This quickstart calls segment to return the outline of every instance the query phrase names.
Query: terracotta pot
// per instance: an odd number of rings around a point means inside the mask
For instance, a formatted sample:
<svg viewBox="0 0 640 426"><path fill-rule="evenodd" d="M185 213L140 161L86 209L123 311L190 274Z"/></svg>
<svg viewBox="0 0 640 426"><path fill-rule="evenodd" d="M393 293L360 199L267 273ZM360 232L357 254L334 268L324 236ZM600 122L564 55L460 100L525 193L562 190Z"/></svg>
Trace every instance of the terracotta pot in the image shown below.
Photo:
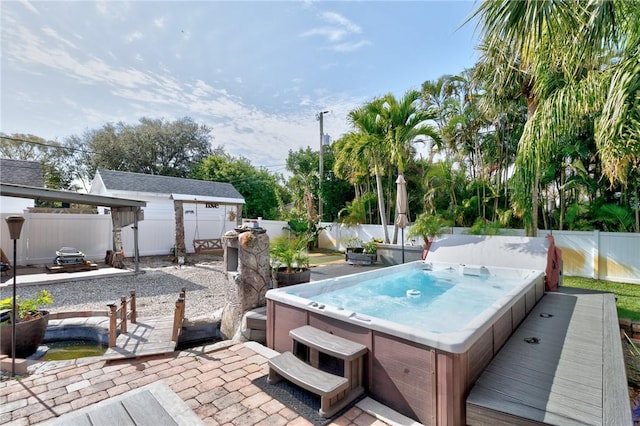
<svg viewBox="0 0 640 426"><path fill-rule="evenodd" d="M43 340L48 326L49 311L40 311L44 315L40 318L16 323L16 358L26 358L36 352ZM12 352L12 326L10 324L0 326L0 354L11 356Z"/></svg>
<svg viewBox="0 0 640 426"><path fill-rule="evenodd" d="M277 272L276 278L278 287L283 287L296 284L309 282L311 275L311 269L307 268L300 271L288 272L287 273L286 268L279 268Z"/></svg>

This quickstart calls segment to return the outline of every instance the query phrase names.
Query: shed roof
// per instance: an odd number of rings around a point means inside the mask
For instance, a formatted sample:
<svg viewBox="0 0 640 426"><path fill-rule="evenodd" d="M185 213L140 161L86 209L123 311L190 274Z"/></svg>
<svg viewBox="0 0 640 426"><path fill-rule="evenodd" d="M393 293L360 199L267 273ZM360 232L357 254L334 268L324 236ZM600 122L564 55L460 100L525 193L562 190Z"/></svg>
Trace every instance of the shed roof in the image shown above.
<svg viewBox="0 0 640 426"><path fill-rule="evenodd" d="M43 174L41 164L37 161L32 161L0 158L0 182L8 184L25 185L43 188L44 184Z"/></svg>
<svg viewBox="0 0 640 426"><path fill-rule="evenodd" d="M229 183L180 178L167 176L143 174L139 173L115 171L102 169L98 169L96 175L100 177L106 189L111 190L167 194L167 195L178 194L190 195L204 197L208 199L222 199L242 204L244 204L244 197Z"/></svg>
<svg viewBox="0 0 640 426"><path fill-rule="evenodd" d="M0 183L0 195L4 196L29 199L66 202L80 204L102 206L117 208L129 207L131 208L146 207L146 201L125 199L66 191L57 190L5 183Z"/></svg>

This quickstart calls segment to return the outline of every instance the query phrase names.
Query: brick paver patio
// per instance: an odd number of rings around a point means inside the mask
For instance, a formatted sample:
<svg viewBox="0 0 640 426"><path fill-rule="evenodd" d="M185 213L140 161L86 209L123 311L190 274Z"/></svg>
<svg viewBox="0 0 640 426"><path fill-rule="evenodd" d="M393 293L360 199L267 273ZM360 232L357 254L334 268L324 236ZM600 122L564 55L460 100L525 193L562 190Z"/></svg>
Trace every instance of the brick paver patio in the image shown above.
<svg viewBox="0 0 640 426"><path fill-rule="evenodd" d="M235 344L229 347L208 351L189 350L168 355L116 361L97 360L77 363L32 374L19 380L6 380L0 383L0 425L30 425L39 423L158 381L163 381L208 425L308 425L308 421L252 384L252 380L268 374L267 358L244 344ZM334 421L332 425L383 425L388 424L355 407Z"/></svg>

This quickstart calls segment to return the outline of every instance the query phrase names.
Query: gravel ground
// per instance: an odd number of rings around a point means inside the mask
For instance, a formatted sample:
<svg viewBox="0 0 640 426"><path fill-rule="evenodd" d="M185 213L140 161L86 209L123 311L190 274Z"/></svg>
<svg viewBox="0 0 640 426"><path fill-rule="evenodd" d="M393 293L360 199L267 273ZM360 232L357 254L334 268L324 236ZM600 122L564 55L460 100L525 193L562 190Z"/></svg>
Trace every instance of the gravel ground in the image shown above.
<svg viewBox="0 0 640 426"><path fill-rule="evenodd" d="M127 295L135 288L138 317L168 316L173 314L175 303L182 288L186 288L186 317L190 320L209 320L219 318L225 303L225 294L229 285L221 257L200 255L190 258L195 262L179 268L166 257L145 257L140 260L140 274L126 277L108 277L64 283L47 284L46 288L52 295L54 300L53 304L43 308L53 312L61 312L87 310L106 310L109 303L119 302L121 295ZM32 297L45 286L28 286L19 288L18 296L24 299ZM9 297L8 288L4 288L0 294L0 298ZM134 265L126 265L132 270Z"/></svg>

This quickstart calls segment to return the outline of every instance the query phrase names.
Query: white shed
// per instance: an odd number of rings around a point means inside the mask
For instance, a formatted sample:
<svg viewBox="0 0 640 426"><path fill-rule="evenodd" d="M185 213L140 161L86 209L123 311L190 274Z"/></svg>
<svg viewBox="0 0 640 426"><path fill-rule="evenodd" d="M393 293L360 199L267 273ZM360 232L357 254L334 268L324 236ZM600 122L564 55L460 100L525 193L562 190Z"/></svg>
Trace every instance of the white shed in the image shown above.
<svg viewBox="0 0 640 426"><path fill-rule="evenodd" d="M139 245L142 252L159 255L169 254L173 248L194 252L193 239L220 239L226 231L233 229L239 224L242 216L242 206L245 202L243 197L231 184L218 182L98 169L91 185L90 193L100 195L146 201L147 205L144 209L144 220L139 225ZM123 229L122 239L125 247L130 246L129 242L133 235L129 230ZM184 236L180 235L180 223L184 224ZM156 247L157 253L150 253L151 247Z"/></svg>

